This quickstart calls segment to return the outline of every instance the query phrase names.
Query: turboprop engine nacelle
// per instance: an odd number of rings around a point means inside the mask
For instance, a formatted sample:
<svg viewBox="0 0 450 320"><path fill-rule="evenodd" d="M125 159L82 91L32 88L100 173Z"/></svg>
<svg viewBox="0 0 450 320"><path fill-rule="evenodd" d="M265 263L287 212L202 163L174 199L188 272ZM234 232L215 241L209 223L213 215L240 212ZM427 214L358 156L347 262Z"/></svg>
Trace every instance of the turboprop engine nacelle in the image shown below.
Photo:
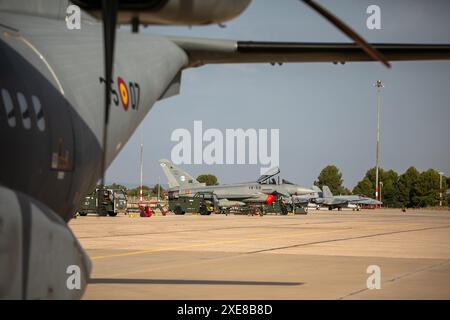
<svg viewBox="0 0 450 320"><path fill-rule="evenodd" d="M57 215L43 204L22 193L14 191L0 185L0 299L79 299L84 292L91 270L91 262L73 234L64 221Z"/></svg>
<svg viewBox="0 0 450 320"><path fill-rule="evenodd" d="M248 6L251 0L147 0L132 0L128 1L118 0L118 10L117 23L122 24L129 24L133 23L146 24L175 25L196 25L220 23L233 19L242 13ZM73 0L71 1L98 19L102 18L101 6L102 0Z"/></svg>

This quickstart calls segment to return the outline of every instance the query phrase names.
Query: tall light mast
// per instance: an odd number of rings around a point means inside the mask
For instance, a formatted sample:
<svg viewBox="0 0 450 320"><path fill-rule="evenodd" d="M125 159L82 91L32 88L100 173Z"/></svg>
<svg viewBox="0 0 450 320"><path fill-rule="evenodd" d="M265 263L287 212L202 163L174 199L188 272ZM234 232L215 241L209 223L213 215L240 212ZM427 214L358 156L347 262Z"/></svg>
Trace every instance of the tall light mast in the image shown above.
<svg viewBox="0 0 450 320"><path fill-rule="evenodd" d="M378 200L379 192L379 171L380 149L380 119L381 97L381 90L384 86L381 80L377 80L375 84L374 85L377 89L377 128L376 149L376 172L375 193L375 200ZM378 205L375 205L375 208L378 208Z"/></svg>

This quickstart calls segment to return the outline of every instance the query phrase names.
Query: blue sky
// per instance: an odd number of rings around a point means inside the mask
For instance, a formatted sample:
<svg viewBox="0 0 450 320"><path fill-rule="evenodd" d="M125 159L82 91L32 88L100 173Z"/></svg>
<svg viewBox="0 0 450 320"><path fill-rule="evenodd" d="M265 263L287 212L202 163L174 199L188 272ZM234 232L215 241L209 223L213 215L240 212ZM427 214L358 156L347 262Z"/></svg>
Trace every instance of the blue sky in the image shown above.
<svg viewBox="0 0 450 320"><path fill-rule="evenodd" d="M311 185L323 167L333 163L342 170L345 186L352 188L375 163L376 113L376 91L372 83L381 78L385 84L382 94L381 137L381 166L402 173L410 166L415 166L420 170L434 168L450 174L450 62L395 62L390 71L378 63L350 63L345 65L321 64L293 64L277 66L251 64L235 65L212 65L184 71L180 95L157 103L107 171L107 181L138 185L139 179L139 148L141 129L144 136L144 183L152 185L160 176L162 184L167 182L157 161L161 158L170 158L171 150L176 143L170 140L171 133L178 128L186 128L192 132L194 120L202 120L204 128L232 129L243 128L280 129L280 165L282 177L305 186ZM419 1L408 0L386 1L344 0L338 1L318 1L336 14L370 42L423 43L450 43L450 4L447 0ZM253 0L248 9L236 19L227 23L225 29L217 26L188 27L150 27L141 31L169 35L243 40L317 42L348 42L349 40L321 17L297 0ZM259 175L259 165L182 165L181 167L195 176L202 173L214 173L223 184L253 180ZM366 8L373 3L381 7L382 30L366 29Z"/></svg>

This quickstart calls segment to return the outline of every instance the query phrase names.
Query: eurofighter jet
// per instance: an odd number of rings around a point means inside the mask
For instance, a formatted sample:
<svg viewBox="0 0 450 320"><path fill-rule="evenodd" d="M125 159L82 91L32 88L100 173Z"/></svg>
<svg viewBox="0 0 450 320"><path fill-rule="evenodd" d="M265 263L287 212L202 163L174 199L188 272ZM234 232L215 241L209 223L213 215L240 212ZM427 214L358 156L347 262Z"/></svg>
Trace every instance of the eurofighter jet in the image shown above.
<svg viewBox="0 0 450 320"><path fill-rule="evenodd" d="M188 173L175 166L171 161L162 158L159 162L164 173L168 181L169 189L169 195L187 195L192 196L199 192L212 192L218 197L219 201L225 199L231 202L236 201L247 204L251 203L260 204L271 204L276 200L278 195L291 196L295 194L300 195L309 194L315 191L308 188L301 187L293 184L284 184L264 183L268 180L280 172L279 168L273 168L263 175L256 182L251 182L211 186L207 186L203 183L199 182ZM228 202L222 201L223 205Z"/></svg>

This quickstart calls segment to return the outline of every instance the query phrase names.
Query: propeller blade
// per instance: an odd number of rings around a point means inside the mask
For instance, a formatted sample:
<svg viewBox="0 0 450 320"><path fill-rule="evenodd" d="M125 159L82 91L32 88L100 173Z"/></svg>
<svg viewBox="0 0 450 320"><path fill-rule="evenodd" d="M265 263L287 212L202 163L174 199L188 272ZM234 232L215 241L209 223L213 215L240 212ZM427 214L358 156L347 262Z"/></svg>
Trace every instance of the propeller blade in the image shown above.
<svg viewBox="0 0 450 320"><path fill-rule="evenodd" d="M330 12L323 7L312 0L301 0L329 21L345 34L349 37L365 51L368 56L375 60L379 61L388 68L392 67L391 66L387 59L384 57L385 56L367 42L341 20L335 16Z"/></svg>
<svg viewBox="0 0 450 320"><path fill-rule="evenodd" d="M109 119L109 112L111 100L111 92L110 92L112 80L113 68L113 63L115 36L117 20L118 2L117 0L103 0L102 3L103 25L104 53L105 90L104 124L103 131L103 152L101 162L101 172L102 176L101 181L101 185L104 186L105 181L107 142L107 131Z"/></svg>

